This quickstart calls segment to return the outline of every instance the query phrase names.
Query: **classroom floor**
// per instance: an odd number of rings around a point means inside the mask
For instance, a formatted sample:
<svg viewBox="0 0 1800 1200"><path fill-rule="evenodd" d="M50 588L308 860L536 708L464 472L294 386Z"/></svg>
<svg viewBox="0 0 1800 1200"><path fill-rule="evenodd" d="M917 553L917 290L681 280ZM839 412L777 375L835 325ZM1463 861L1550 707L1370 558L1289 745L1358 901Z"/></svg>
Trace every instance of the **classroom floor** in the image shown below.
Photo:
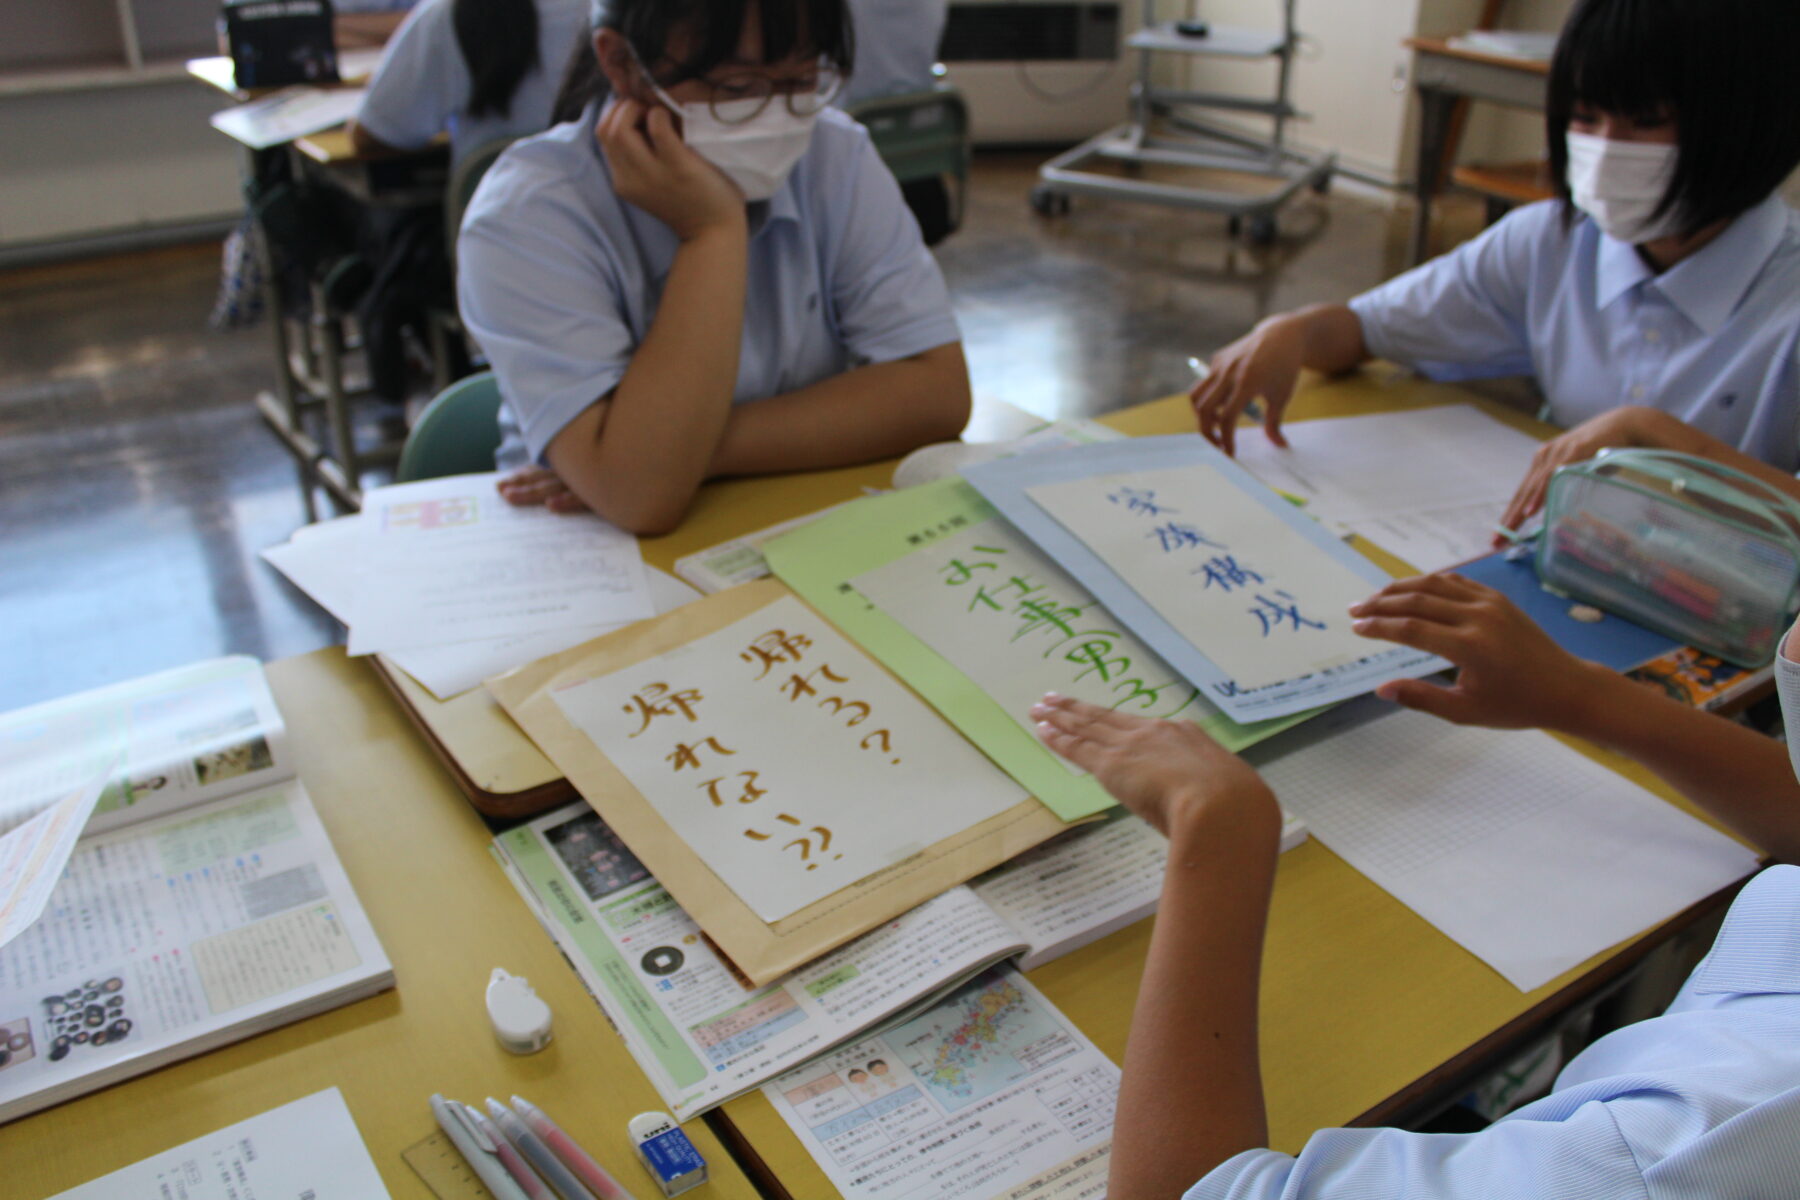
<svg viewBox="0 0 1800 1200"><path fill-rule="evenodd" d="M217 283L219 247L205 244L0 274L0 647L0 712L220 653L246 653L269 660L330 645L341 637L336 624L257 557L259 549L284 540L304 519L291 460L256 417L248 400L272 383L267 329L215 334L205 326ZM1314 301L1344 299L1401 269L1405 216L1357 196L1306 197L1284 214L1280 239L1264 251L1230 240L1221 217L1126 203L1077 200L1070 216L1048 221L1031 215L1026 198L1043 152L978 155L963 228L938 249L961 318L976 394L1046 416L1086 416L1186 388L1186 355L1211 353L1267 314Z"/></svg>

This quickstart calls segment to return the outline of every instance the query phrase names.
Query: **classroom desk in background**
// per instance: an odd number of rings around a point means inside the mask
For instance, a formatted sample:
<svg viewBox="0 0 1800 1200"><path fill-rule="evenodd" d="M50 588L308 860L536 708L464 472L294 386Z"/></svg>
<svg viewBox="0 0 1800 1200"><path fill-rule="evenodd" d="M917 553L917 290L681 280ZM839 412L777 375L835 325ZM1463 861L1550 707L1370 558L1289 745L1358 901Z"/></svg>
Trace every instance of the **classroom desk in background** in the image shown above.
<svg viewBox="0 0 1800 1200"><path fill-rule="evenodd" d="M1 1195L36 1200L333 1084L338 1086L394 1200L430 1200L432 1193L400 1155L437 1130L426 1101L433 1091L470 1102L518 1093L540 1105L640 1197L655 1191L634 1161L624 1127L631 1116L663 1105L582 985L487 852L492 834L463 800L368 670L335 648L269 664L269 681L286 720L299 773L395 969L397 989L255 1037L0 1126ZM555 1040L536 1056L513 1056L494 1041L484 1009L485 985L494 965L526 977L555 1013ZM695 1197L745 1200L758 1194L703 1122L691 1122L686 1130L709 1163L713 1182Z"/></svg>
<svg viewBox="0 0 1800 1200"><path fill-rule="evenodd" d="M1415 168L1415 206L1409 244L1409 265L1417 265L1429 257L1430 217L1433 200L1447 174L1447 159L1454 151L1453 116L1460 101L1477 100L1534 112L1544 109L1549 66L1547 62L1484 53L1453 46L1444 38L1407 38L1404 44L1415 52L1413 82L1421 105Z"/></svg>
<svg viewBox="0 0 1800 1200"><path fill-rule="evenodd" d="M263 283L264 317L271 331L275 387L252 398L259 415L293 458L308 518L315 519L314 488L322 489L338 507L354 511L360 504L362 474L372 468L390 466L398 460L404 438L390 437L370 446L358 443L351 406L362 393L348 377L351 342L344 314L333 311L321 282L313 279L305 311L296 310L276 275L281 252L259 227L257 251ZM242 147L244 180L262 182L278 176L336 189L364 208L428 208L442 203L451 173L447 138L419 152L363 154L355 150L345 129L339 127L261 150ZM241 102L268 93L237 88L232 61L227 56L189 60L186 71L196 80ZM434 390L450 381L441 369ZM448 356L434 345L439 365Z"/></svg>

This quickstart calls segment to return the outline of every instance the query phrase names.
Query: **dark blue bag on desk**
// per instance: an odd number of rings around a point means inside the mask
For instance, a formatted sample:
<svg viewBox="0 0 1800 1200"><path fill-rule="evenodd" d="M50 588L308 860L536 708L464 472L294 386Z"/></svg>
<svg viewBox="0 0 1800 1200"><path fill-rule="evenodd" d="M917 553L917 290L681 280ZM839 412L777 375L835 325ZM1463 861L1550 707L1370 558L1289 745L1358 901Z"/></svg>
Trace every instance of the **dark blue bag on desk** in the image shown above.
<svg viewBox="0 0 1800 1200"><path fill-rule="evenodd" d="M333 12L330 0L227 0L221 10L220 25L234 67L236 86L246 89L279 87L303 83L336 83L339 79L333 28Z"/></svg>

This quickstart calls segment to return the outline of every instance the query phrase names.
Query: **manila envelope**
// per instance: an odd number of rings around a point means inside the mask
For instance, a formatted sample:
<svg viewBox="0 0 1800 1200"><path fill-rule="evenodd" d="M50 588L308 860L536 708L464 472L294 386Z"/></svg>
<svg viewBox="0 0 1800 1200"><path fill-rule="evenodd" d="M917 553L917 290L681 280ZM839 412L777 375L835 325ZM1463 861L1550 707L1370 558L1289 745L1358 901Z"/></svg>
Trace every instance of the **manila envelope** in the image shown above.
<svg viewBox="0 0 1800 1200"><path fill-rule="evenodd" d="M735 587L519 668L485 684L493 696L744 975L757 985L768 983L894 917L1066 830L1069 826L1032 798L869 876L772 924L765 922L712 871L593 742L566 717L552 695L558 688L617 671L716 631L794 592L773 578Z"/></svg>

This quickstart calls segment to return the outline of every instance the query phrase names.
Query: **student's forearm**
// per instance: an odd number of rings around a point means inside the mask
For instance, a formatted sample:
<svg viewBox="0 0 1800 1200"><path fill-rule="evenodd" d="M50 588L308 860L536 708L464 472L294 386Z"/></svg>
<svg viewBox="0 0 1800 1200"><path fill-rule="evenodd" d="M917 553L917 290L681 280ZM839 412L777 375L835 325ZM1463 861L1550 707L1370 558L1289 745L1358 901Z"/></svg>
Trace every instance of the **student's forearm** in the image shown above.
<svg viewBox="0 0 1800 1200"><path fill-rule="evenodd" d="M680 245L666 282L658 313L617 388L603 405L596 405L556 437L549 448L549 464L576 495L606 519L639 534L662 534L677 525L709 471L730 415L738 367L747 274L747 233L741 225L712 228Z"/></svg>
<svg viewBox="0 0 1800 1200"><path fill-rule="evenodd" d="M1630 444L1639 447L1667 449L1692 454L1739 470L1796 499L1800 499L1800 479L1763 462L1661 410L1635 406L1627 410Z"/></svg>
<svg viewBox="0 0 1800 1200"><path fill-rule="evenodd" d="M960 343L948 343L911 358L863 366L789 393L733 408L710 471L715 476L744 475L845 466L900 454L927 443L955 439L967 422L970 405L968 375Z"/></svg>
<svg viewBox="0 0 1800 1200"><path fill-rule="evenodd" d="M1369 359L1360 321L1348 306L1340 304L1317 304L1270 320L1289 322L1291 333L1297 340L1299 365L1326 374L1335 374L1350 370Z"/></svg>
<svg viewBox="0 0 1800 1200"><path fill-rule="evenodd" d="M1257 1007L1262 944L1279 840L1279 811L1271 796L1254 805L1212 806L1171 829L1168 871L1131 1028L1115 1125L1109 1195L1115 1200L1175 1198L1215 1166L1238 1153L1268 1144L1257 1044Z"/></svg>
<svg viewBox="0 0 1800 1200"><path fill-rule="evenodd" d="M1551 726L1637 760L1727 826L1780 861L1800 863L1800 789L1783 744L1725 718L1690 707L1596 665L1578 713Z"/></svg>

